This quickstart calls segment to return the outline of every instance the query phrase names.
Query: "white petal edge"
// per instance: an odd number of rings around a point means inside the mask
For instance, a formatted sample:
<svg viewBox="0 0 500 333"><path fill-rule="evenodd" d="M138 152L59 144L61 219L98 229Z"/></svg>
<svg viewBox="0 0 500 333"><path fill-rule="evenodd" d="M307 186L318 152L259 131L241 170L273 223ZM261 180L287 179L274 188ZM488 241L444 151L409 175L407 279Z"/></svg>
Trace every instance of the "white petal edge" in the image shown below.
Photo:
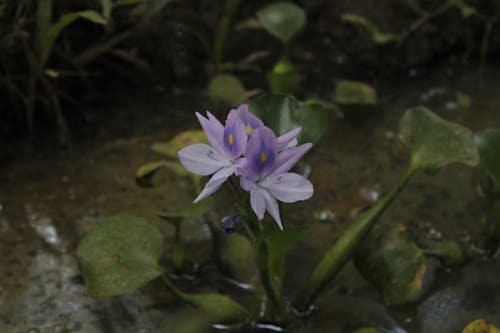
<svg viewBox="0 0 500 333"><path fill-rule="evenodd" d="M266 206L263 193L266 190L263 190L257 187L258 186L253 186L250 191L250 200L251 206L256 215L259 220L263 220L265 211Z"/></svg>
<svg viewBox="0 0 500 333"><path fill-rule="evenodd" d="M295 173L283 173L285 174L276 175L268 177L259 183L259 185L267 189L271 194L274 197L278 200L287 203L291 203L308 199L313 195L314 191L312 183L304 177Z"/></svg>
<svg viewBox="0 0 500 333"><path fill-rule="evenodd" d="M212 147L206 144L199 143L191 145L180 150L178 153L181 164L188 170L193 173L204 176L213 174L222 168L229 165L229 160Z"/></svg>
<svg viewBox="0 0 500 333"><path fill-rule="evenodd" d="M207 183L202 191L194 201L196 203L202 200L215 192L227 179L229 177L233 174L236 168L235 166L228 166L230 167L225 167L220 170L213 175Z"/></svg>
<svg viewBox="0 0 500 333"><path fill-rule="evenodd" d="M277 224L280 229L283 230L282 222L280 216L278 203L274 197L265 189L261 189L262 193L264 197L265 205L266 209L273 218Z"/></svg>

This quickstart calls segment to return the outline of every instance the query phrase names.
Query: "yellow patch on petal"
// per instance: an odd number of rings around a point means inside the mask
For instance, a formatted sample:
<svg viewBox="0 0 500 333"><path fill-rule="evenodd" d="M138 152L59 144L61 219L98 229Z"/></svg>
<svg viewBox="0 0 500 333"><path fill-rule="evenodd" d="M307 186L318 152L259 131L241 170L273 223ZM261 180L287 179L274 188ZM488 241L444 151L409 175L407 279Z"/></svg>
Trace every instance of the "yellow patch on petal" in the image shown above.
<svg viewBox="0 0 500 333"><path fill-rule="evenodd" d="M253 129L248 123L246 126L246 132L248 135L252 134L253 130Z"/></svg>
<svg viewBox="0 0 500 333"><path fill-rule="evenodd" d="M232 145L234 140L233 136L231 133L228 137L228 141L230 145Z"/></svg>
<svg viewBox="0 0 500 333"><path fill-rule="evenodd" d="M267 154L264 152L262 152L260 158L261 165L262 164L264 164L266 162L267 158Z"/></svg>

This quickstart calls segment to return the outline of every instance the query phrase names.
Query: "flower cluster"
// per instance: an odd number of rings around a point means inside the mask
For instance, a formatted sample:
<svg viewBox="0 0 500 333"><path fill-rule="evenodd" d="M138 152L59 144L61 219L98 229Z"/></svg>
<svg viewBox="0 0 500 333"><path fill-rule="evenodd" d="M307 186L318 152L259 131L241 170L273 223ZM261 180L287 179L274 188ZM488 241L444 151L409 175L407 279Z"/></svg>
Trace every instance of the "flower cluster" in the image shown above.
<svg viewBox="0 0 500 333"><path fill-rule="evenodd" d="M206 118L197 112L196 115L211 145L199 143L191 145L179 151L180 161L186 169L193 173L204 176L213 175L194 202L200 201L213 193L233 174L240 177L240 185L242 189L250 193L250 200L251 206L259 220L263 219L266 210L282 230L282 225L277 200L288 203L309 199L313 193L313 186L305 177L289 171L306 152L313 146L309 143L298 145L296 139L301 129L297 128L281 136L277 137L270 128L266 127L261 120L249 111L247 105L243 104L229 112L224 127L209 111Z"/></svg>

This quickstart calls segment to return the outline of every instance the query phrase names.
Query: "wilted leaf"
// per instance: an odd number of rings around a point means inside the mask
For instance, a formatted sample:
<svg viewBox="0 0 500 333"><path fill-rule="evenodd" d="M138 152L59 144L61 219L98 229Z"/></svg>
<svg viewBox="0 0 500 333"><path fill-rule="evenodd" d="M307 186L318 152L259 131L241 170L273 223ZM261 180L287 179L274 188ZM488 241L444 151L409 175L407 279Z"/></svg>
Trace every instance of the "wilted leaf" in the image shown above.
<svg viewBox="0 0 500 333"><path fill-rule="evenodd" d="M80 264L80 269L85 281L90 295L95 297L125 294L133 291L161 274L163 269L157 264L163 252L163 238L161 232L155 227L132 215L117 215L105 219L88 232L80 242L77 252Z"/></svg>
<svg viewBox="0 0 500 333"><path fill-rule="evenodd" d="M371 34L374 41L379 44L382 44L399 40L400 36L389 33L382 33L379 29L374 23L367 19L358 15L350 13L348 13L341 16L344 21L353 23L361 26L368 30Z"/></svg>
<svg viewBox="0 0 500 333"><path fill-rule="evenodd" d="M373 105L377 103L377 95L376 91L372 86L365 83L357 82L356 81L342 80L337 83L335 94L335 102L339 104L345 104L368 105Z"/></svg>
<svg viewBox="0 0 500 333"><path fill-rule="evenodd" d="M387 305L401 305L416 300L421 294L424 288L424 281L428 269L424 253L417 246L404 230L403 227L387 225L382 224L373 228L371 236L368 236L360 246L356 254L355 259L356 266L364 277L373 283L383 296L384 300Z"/></svg>
<svg viewBox="0 0 500 333"><path fill-rule="evenodd" d="M268 94L257 97L249 102L249 110L257 116L278 135L282 134L300 126L302 130L298 138L298 143L303 143L307 142L316 143L320 139L324 132L327 124L327 114L324 108L319 104L307 104L300 102L292 96L281 94Z"/></svg>
<svg viewBox="0 0 500 333"><path fill-rule="evenodd" d="M165 143L154 143L150 148L155 152L176 159L178 158L178 151L183 148L192 144L199 143L208 143L205 133L201 130L192 130L190 131L184 131L177 135L171 140Z"/></svg>
<svg viewBox="0 0 500 333"><path fill-rule="evenodd" d="M470 166L477 166L479 159L479 154L471 131L461 125L448 121L443 120L425 107L420 106L407 110L401 119L400 126L400 138L410 151L411 155L411 165L413 169L420 169L432 171L451 163L463 163Z"/></svg>
<svg viewBox="0 0 500 333"><path fill-rule="evenodd" d="M500 331L497 327L483 319L477 319L467 325L462 332L463 333L500 333Z"/></svg>
<svg viewBox="0 0 500 333"><path fill-rule="evenodd" d="M293 36L299 32L303 27L306 21L306 17L303 9L292 3L280 2L270 4L264 7L257 12L257 17L266 30L272 35L280 40L285 44L289 42Z"/></svg>

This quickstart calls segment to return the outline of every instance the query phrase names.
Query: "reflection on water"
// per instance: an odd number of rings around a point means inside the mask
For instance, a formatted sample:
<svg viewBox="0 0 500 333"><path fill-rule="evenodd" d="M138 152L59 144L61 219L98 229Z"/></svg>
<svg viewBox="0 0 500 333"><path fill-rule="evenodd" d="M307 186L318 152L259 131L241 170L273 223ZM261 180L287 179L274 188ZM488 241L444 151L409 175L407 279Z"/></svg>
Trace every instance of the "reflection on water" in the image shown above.
<svg viewBox="0 0 500 333"><path fill-rule="evenodd" d="M160 327L167 327L164 321L182 318L174 315L181 306L155 282L128 296L93 300L86 295L74 255L78 240L102 217L120 212L126 212L141 216L155 224L170 238L173 229L155 216L158 211L177 208L191 201L191 184L167 172L160 172L155 179L156 186L147 190L136 186L133 175L137 166L158 158L148 148L154 141L166 141L180 130L197 126L191 112L205 108L188 95L189 106L180 107L173 112L155 117L154 122L129 130L140 134L136 137L96 143L80 151L55 152L36 157L20 155L0 169L0 332L87 332L92 333L125 332L157 332ZM374 202L395 182L406 164L406 153L397 139L397 123L404 109L422 103L428 103L442 116L465 124L475 131L500 124L500 97L497 92L498 69L490 71L491 79L485 78L483 86L473 85L475 74L466 75L445 93L429 92L429 82L411 82L403 90L388 86L384 104L373 114L354 116L345 111L343 119L332 117L325 138L305 160L311 167L311 180L315 185L315 195L310 201L287 206L283 214L288 224L316 222L297 249L291 252L284 292L291 296L307 277L320 254L352 219ZM438 284L419 303L401 308L387 309L374 289L349 265L317 303L318 311L287 330L294 333L323 332L350 332L362 326L377 326L385 332L402 333L458 332L465 322L483 316L495 323L500 312L500 293L498 259L478 265L474 262L465 268L438 274ZM477 236L481 206L475 190L476 174L471 168L452 166L434 176L418 174L383 217L385 221L407 224L420 244L425 245L437 239L472 239ZM209 232L197 219L183 225L188 247L188 261L197 263L199 270L193 281L186 282L186 287L231 289L211 272ZM130 114L140 114L137 110L153 108L155 103L166 104L160 96L157 101L146 99L127 103ZM471 96L470 108L457 104L454 91L459 89ZM219 203L219 217L230 214L228 205ZM130 126L141 122L128 119L125 112L124 120L116 126ZM261 327L269 332L272 327Z"/></svg>

